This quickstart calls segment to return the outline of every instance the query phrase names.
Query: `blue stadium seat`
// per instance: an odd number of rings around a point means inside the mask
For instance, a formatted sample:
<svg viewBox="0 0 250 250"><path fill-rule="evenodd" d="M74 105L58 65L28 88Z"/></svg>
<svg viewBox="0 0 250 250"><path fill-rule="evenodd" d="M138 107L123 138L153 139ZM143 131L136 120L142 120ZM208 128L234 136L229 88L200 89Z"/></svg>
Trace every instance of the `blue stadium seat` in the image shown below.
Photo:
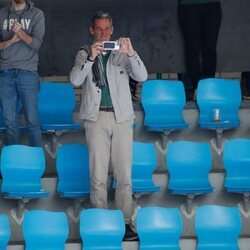
<svg viewBox="0 0 250 250"><path fill-rule="evenodd" d="M138 213L137 222L137 230L140 241L140 250L152 250L161 249L168 250L166 249L173 250L180 250L179 242L183 229L182 221L180 211L176 208L151 207L146 207L139 209Z"/></svg>
<svg viewBox="0 0 250 250"><path fill-rule="evenodd" d="M66 241L68 237L69 232L67 218L64 212L53 212L42 210L32 210L34 211L25 212L24 215L23 234L26 246L25 250L64 250Z"/></svg>
<svg viewBox="0 0 250 250"><path fill-rule="evenodd" d="M83 243L83 250L106 250L110 249L115 250L122 250L122 242L125 232L125 223L123 215L120 210L109 210L97 208L95 209L86 209L81 212L80 219L80 232Z"/></svg>
<svg viewBox="0 0 250 250"><path fill-rule="evenodd" d="M88 150L86 145L74 144L66 144L59 147L57 158L56 165L58 176L58 180L57 191L61 197L66 198L70 198L74 199L73 211L70 207L67 212L74 221L78 221L79 214L79 210L84 197L88 197L90 193L89 163Z"/></svg>
<svg viewBox="0 0 250 250"><path fill-rule="evenodd" d="M168 185L168 187L173 194L186 195L188 196L187 204L187 212L190 213L193 208L192 201L195 195L209 193L213 190L209 181L209 172L212 166L212 154L208 143L202 143L187 141L177 141L169 144L168 149L166 160L166 164L169 171L170 179Z"/></svg>
<svg viewBox="0 0 250 250"><path fill-rule="evenodd" d="M226 142L224 146L223 158L223 162L226 173L226 177L224 185L228 192L243 193L243 211L248 212L250 211L249 207L250 207L249 201L250 189L250 139L234 139Z"/></svg>
<svg viewBox="0 0 250 250"><path fill-rule="evenodd" d="M198 240L198 245L197 250L239 250L238 244L238 240L241 230L241 220L239 210L235 207L226 207L214 205L206 205L198 208L196 213L195 220L195 229Z"/></svg>
<svg viewBox="0 0 250 250"><path fill-rule="evenodd" d="M142 103L145 113L145 117L144 124L149 130L154 131L160 131L176 129L181 129L189 127L185 122L182 115L183 109L186 103L185 94L183 83L179 81L159 80L150 80L145 82L142 86Z"/></svg>
<svg viewBox="0 0 250 250"><path fill-rule="evenodd" d="M66 131L79 130L81 126L73 121L73 112L75 108L75 97L73 87L70 83L62 83L42 82L39 94L39 115L41 127L42 131L53 134L50 147L45 143L45 148L48 153L54 158L56 157L57 150L59 142L58 141L61 134Z"/></svg>
<svg viewBox="0 0 250 250"><path fill-rule="evenodd" d="M216 138L211 141L212 145L216 151L220 154L223 149L223 142L222 133L224 129L229 129L239 127L240 123L238 115L238 111L240 107L241 103L241 93L240 84L238 80L228 80L222 79L210 78L208 79L204 79L199 81L197 92L197 102L200 111L199 122L200 127L203 128L216 130ZM220 116L216 120L213 116L213 110L218 110Z"/></svg>
<svg viewBox="0 0 250 250"><path fill-rule="evenodd" d="M132 189L133 193L148 193L155 192L160 190L160 188L156 186L155 185L152 179L153 171L155 170L157 162L155 149L153 144L149 143L133 142L133 147L132 168Z"/></svg>
<svg viewBox="0 0 250 250"><path fill-rule="evenodd" d="M6 146L2 149L1 160L1 166L2 178L3 176L1 191L4 195L5 198L16 199L18 200L18 206L17 211L11 210L11 213L14 219L19 223L21 223L25 204L31 199L33 198L48 197L48 192L43 191L41 184L41 177L45 169L45 158L43 149L39 147L33 147L22 145L9 145L11 146Z"/></svg>
<svg viewBox="0 0 250 250"><path fill-rule="evenodd" d="M145 82L142 86L142 104L144 109L145 115L144 124L149 131L154 131L163 132L162 135L161 146L158 142L158 149L160 145L163 151L165 150L167 145L169 133L174 130L183 129L187 128L188 124L184 121L183 116L183 109L186 103L186 99L185 94L183 83L179 81L161 80L150 80Z"/></svg>
<svg viewBox="0 0 250 250"><path fill-rule="evenodd" d="M138 199L143 195L148 194L159 191L160 187L155 185L152 179L152 176L157 164L156 154L154 145L150 143L133 142L132 151L133 149L132 158L132 189L134 201L136 205L133 217L136 217L137 209L141 207L138 204ZM114 180L113 184L113 188L115 188L116 184Z"/></svg>
<svg viewBox="0 0 250 250"><path fill-rule="evenodd" d="M6 215L0 214L0 249L2 250L6 250L7 246L11 236L11 231L8 216Z"/></svg>

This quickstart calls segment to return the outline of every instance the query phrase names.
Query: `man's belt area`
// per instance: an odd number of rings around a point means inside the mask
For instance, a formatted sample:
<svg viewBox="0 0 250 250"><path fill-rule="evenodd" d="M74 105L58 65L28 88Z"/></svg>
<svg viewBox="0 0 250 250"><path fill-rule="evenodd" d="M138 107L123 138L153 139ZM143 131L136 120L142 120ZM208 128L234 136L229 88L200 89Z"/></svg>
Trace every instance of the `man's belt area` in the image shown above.
<svg viewBox="0 0 250 250"><path fill-rule="evenodd" d="M114 112L114 108L112 107L105 107L101 106L99 109L99 111L110 112Z"/></svg>

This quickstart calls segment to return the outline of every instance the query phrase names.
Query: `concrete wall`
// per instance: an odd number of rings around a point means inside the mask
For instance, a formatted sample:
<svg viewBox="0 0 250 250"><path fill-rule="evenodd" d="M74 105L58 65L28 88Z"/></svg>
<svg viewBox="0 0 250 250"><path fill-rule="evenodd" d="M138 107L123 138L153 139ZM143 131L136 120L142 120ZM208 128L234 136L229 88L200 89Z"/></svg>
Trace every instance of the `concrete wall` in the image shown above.
<svg viewBox="0 0 250 250"><path fill-rule="evenodd" d="M92 14L98 10L104 10L110 12L113 17L115 28L113 38L114 40L121 36L130 36L134 46L141 56L147 67L150 73L163 72L184 72L183 44L177 18L177 0L132 0L122 1L100 0L75 0L71 1L53 0L34 0L35 5L44 11L46 20L46 32L40 54L40 74L44 76L53 75L67 75L72 67L75 56L77 51L82 45L91 43L91 37L89 33L89 25ZM217 71L226 72L246 71L250 69L250 52L249 48L250 38L250 2L247 0L221 0L223 16L218 43L218 64ZM10 0L0 0L0 7L1 7Z"/></svg>

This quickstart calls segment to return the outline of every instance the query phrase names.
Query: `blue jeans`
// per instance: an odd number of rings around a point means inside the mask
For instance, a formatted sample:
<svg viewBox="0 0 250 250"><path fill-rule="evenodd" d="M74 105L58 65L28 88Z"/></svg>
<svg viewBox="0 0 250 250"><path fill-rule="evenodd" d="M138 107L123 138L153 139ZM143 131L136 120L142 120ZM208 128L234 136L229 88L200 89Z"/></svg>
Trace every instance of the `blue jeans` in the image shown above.
<svg viewBox="0 0 250 250"><path fill-rule="evenodd" d="M2 107L3 111L3 116L4 122L6 129L6 141L7 145L20 144L20 139L18 119L18 99L20 98L24 108L25 119L27 128L28 129L30 145L33 146L42 146L41 131L39 122L38 101L38 96L40 87L37 72L32 72L24 70L18 69L8 69L10 70L0 71L0 103Z"/></svg>

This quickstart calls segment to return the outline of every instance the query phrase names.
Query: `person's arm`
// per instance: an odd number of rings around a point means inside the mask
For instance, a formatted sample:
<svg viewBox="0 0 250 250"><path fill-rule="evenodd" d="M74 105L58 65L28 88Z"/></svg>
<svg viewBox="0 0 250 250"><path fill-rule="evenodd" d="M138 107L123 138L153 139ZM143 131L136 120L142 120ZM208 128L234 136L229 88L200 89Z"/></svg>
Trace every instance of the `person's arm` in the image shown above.
<svg viewBox="0 0 250 250"><path fill-rule="evenodd" d="M13 24L12 29L14 33L15 34L28 46L32 49L34 50L38 50L40 48L45 31L45 23L44 16L42 11L39 11L36 17L34 17L34 21L33 19L34 24L32 28L31 34L29 34L22 29L22 25L18 22L16 20Z"/></svg>
<svg viewBox="0 0 250 250"><path fill-rule="evenodd" d="M129 71L129 76L135 80L141 82L146 81L148 77L148 74L145 66L143 62L137 53L135 52L133 56L128 56L129 66L128 73Z"/></svg>
<svg viewBox="0 0 250 250"><path fill-rule="evenodd" d="M69 78L71 83L75 86L80 86L85 80L88 74L92 68L94 61L90 60L87 53L84 49L81 49L77 54L74 65L70 73Z"/></svg>
<svg viewBox="0 0 250 250"><path fill-rule="evenodd" d="M94 43L90 48L90 56L87 51L83 48L78 52L76 57L74 66L71 71L69 77L71 83L76 86L80 86L85 80L88 74L92 68L95 58L100 54L103 49L102 43Z"/></svg>
<svg viewBox="0 0 250 250"><path fill-rule="evenodd" d="M0 41L0 51L5 49L12 45L13 44L21 40L20 39L16 34L10 39L5 41Z"/></svg>
<svg viewBox="0 0 250 250"><path fill-rule="evenodd" d="M128 60L127 71L130 77L137 81L146 81L148 76L148 74L145 66L139 56L133 48L130 38L122 38L124 37L118 39L118 41L121 47L119 50L120 53L123 53L127 54Z"/></svg>

